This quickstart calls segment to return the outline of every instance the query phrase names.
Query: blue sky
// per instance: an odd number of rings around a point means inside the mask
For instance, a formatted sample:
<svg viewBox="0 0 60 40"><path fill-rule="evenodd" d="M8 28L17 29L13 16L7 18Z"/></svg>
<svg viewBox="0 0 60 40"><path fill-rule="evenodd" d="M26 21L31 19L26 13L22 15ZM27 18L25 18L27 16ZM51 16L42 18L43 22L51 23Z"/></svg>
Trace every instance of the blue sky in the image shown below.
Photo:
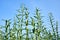
<svg viewBox="0 0 60 40"><path fill-rule="evenodd" d="M0 24L2 24L2 19L9 19L14 17L17 12L16 10L19 9L22 4L26 4L25 5L29 10L31 13L33 11L33 13L35 12L35 8L39 8L40 9L42 14L45 16L47 17L45 18L49 17L47 16L49 12L52 12L55 19L56 20L58 20L59 24L59 29L60 27L60 20L59 22L60 18L60 0L0 0ZM33 14L30 14L30 16L31 15Z"/></svg>

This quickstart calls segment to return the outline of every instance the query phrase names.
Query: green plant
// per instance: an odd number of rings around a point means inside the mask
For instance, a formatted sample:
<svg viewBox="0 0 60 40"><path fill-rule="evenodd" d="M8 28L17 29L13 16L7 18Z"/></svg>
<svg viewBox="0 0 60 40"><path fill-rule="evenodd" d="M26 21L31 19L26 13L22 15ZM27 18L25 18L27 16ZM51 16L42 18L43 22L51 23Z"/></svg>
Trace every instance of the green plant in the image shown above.
<svg viewBox="0 0 60 40"><path fill-rule="evenodd" d="M50 30L46 30L48 29L44 26L43 22L44 23L42 18L43 16L42 17L40 11L37 7L36 10L35 15L32 17L28 15L30 14L28 9L26 7L22 6L21 9L17 10L18 14L17 13L13 20L12 22L9 18L9 20L5 20L5 25L0 26L0 40L60 40L60 37L58 33L58 22L54 23L54 21L52 13L49 13L49 21L51 25L50 24L52 32ZM29 29L29 28L31 25L32 27ZM55 25L54 26L54 24L55 24ZM48 25L47 24L47 26L48 26ZM4 30L3 31L3 29L4 29ZM24 32L23 33L23 31L24 31Z"/></svg>

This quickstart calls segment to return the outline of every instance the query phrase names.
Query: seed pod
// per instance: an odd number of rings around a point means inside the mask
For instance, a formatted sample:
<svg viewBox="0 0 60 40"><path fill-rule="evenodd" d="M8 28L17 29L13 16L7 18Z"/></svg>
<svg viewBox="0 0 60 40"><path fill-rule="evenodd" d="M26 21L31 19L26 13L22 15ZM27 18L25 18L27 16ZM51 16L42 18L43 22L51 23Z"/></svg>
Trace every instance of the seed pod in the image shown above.
<svg viewBox="0 0 60 40"><path fill-rule="evenodd" d="M31 18L32 20L31 25L34 26L35 26L35 24L33 18Z"/></svg>
<svg viewBox="0 0 60 40"><path fill-rule="evenodd" d="M35 28L32 29L33 33L35 32Z"/></svg>
<svg viewBox="0 0 60 40"><path fill-rule="evenodd" d="M26 26L28 26L28 20L26 20Z"/></svg>

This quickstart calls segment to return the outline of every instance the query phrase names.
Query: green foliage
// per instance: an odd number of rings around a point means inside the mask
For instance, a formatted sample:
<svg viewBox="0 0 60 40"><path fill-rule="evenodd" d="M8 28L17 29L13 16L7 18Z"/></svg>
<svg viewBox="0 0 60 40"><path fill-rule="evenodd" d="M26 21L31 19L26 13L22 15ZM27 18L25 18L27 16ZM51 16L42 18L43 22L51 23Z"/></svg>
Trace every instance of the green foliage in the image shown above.
<svg viewBox="0 0 60 40"><path fill-rule="evenodd" d="M43 23L44 23L42 19L42 17L39 9L36 8L36 11L34 16L32 17L29 16L30 13L29 12L27 8L23 6L21 9L17 10L18 11L18 15L17 13L16 15L13 20L14 21L9 20L5 20L5 25L0 26L0 40L60 40L60 37L58 33L58 22L55 23L55 25L54 25L54 21L52 13L49 13L49 21L51 25L50 24L52 32L48 30L47 29L44 25ZM30 27L31 25L31 29ZM47 26L48 26L48 25L47 24ZM4 29L4 30L3 31L3 29Z"/></svg>

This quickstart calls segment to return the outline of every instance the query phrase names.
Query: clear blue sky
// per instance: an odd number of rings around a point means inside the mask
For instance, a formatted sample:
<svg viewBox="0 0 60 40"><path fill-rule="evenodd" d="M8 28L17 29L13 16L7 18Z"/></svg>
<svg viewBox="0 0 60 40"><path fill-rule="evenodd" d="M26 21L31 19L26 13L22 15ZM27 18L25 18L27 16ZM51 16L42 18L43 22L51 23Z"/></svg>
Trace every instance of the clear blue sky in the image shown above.
<svg viewBox="0 0 60 40"><path fill-rule="evenodd" d="M0 24L2 24L1 20L2 22L2 19L6 19L13 18L17 12L15 11L20 8L21 4L25 4L25 6L31 11L29 12L33 11L34 12L36 7L40 9L42 14L47 17L48 13L51 12L52 12L55 19L56 20L58 20L59 24L59 29L60 27L60 20L59 22L60 18L60 0L0 0ZM32 15L32 14L31 13L31 15Z"/></svg>

